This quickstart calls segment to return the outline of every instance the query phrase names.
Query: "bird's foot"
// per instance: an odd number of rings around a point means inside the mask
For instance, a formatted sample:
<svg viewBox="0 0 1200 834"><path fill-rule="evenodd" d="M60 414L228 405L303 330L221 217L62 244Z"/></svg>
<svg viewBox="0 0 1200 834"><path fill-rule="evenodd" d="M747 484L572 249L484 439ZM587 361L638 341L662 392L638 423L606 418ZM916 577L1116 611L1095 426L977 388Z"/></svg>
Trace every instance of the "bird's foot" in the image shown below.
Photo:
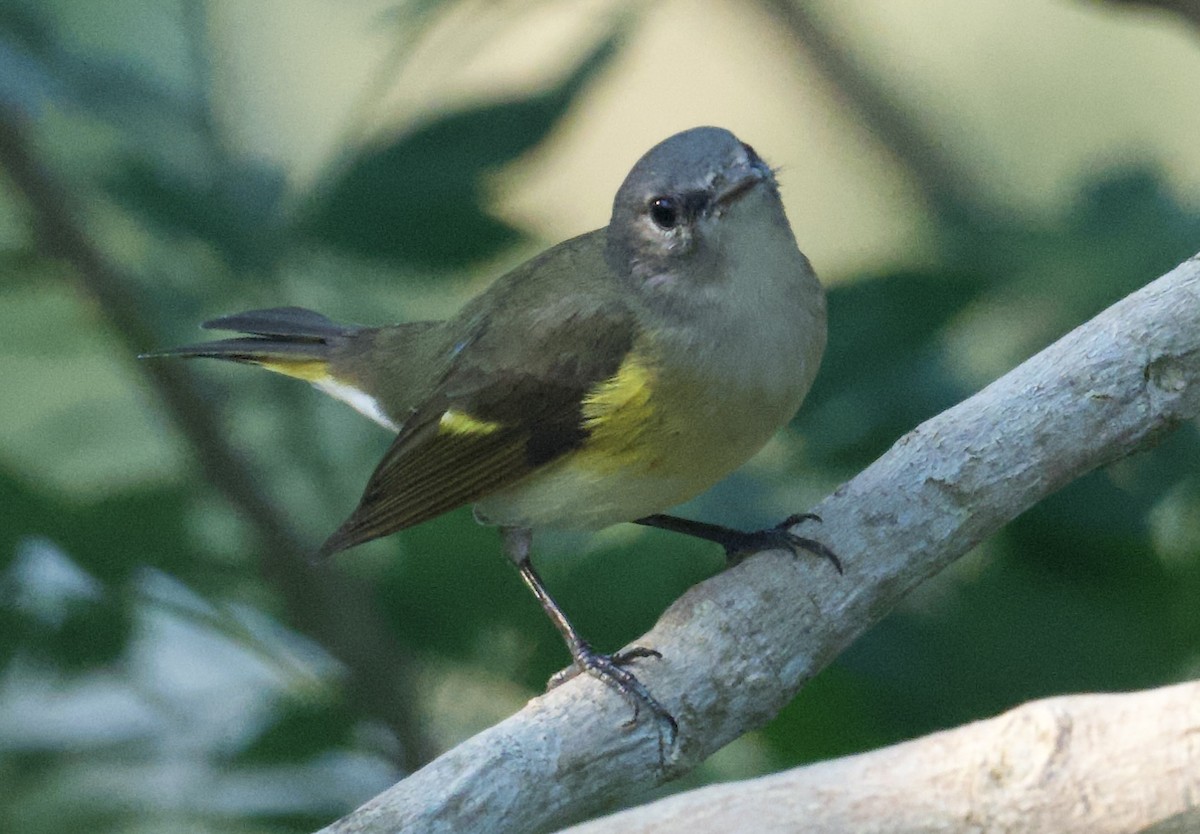
<svg viewBox="0 0 1200 834"><path fill-rule="evenodd" d="M637 519L635 523L692 536L721 545L725 551L728 566L734 566L751 554L765 550L778 549L788 550L797 556L804 551L828 560L840 574L844 572L840 560L832 550L819 541L795 535L790 532L790 528L805 521L821 521L818 515L811 513L799 513L790 516L775 526L761 530L748 532L720 525L663 514L656 514Z"/></svg>
<svg viewBox="0 0 1200 834"><path fill-rule="evenodd" d="M651 695L649 691L626 666L634 660L651 657L661 658L661 653L653 649L635 647L609 655L595 651L589 644L582 643L572 648L573 664L550 677L547 688L552 689L581 674L588 674L622 695L633 708L633 716L624 725L632 728L637 722L644 706L666 730L666 747L670 748L674 743L678 730L678 725L674 717Z"/></svg>
<svg viewBox="0 0 1200 834"><path fill-rule="evenodd" d="M811 513L798 513L790 516L775 526L756 531L746 532L726 527L727 535L723 535L719 542L725 549L727 564L733 567L751 554L765 550L776 549L790 550L796 557L805 552L828 560L840 574L844 573L842 564L836 553L819 541L793 534L791 528L805 521L821 521L818 515Z"/></svg>

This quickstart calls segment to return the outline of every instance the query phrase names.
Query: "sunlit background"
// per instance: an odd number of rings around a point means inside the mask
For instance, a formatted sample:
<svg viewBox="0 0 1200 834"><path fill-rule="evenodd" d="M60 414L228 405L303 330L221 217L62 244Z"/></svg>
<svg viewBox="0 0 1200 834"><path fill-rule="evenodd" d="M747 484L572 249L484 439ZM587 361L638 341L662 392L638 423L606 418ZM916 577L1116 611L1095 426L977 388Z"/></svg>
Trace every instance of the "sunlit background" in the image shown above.
<svg viewBox="0 0 1200 834"><path fill-rule="evenodd" d="M778 168L792 227L830 289L830 345L819 381L798 419L748 466L684 512L750 528L809 507L922 420L959 401L1074 326L1200 249L1200 11L1195 3L1086 0L643 2L228 0L3 0L0 24L0 831L298 832L326 823L455 743L520 708L568 658L559 638L500 553L496 536L462 511L338 557L332 569L310 569L304 559L350 510L389 438L383 430L300 384L225 364L137 362L137 352L197 340L199 321L246 308L302 304L341 320L372 324L447 315L500 271L556 241L606 223L613 192L638 155L674 131L702 123L728 126ZM1200 441L1194 424L1039 505L916 594L842 656L770 724L713 756L686 784L745 777L894 742L1054 693L1145 687L1197 676L1200 665ZM560 602L602 649L633 640L686 588L721 568L720 552L701 543L622 524L597 535L548 538L537 557Z"/></svg>

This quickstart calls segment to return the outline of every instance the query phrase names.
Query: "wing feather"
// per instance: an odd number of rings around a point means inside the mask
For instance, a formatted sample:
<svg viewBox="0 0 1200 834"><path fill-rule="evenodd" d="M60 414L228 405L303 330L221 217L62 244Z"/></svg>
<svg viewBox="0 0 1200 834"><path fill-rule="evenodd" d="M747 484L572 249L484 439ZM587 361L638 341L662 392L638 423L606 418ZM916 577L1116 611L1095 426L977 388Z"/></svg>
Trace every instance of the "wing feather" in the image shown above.
<svg viewBox="0 0 1200 834"><path fill-rule="evenodd" d="M373 473L355 511L321 547L318 556L325 556L420 523L511 485L547 463L582 445L591 431L582 410L589 394L612 377L633 346L634 320L625 308L606 306L567 319L559 329L542 332L542 339L520 339L514 356L511 344L503 369L496 369L496 349L488 344L489 332L478 336L449 371L436 392L409 418Z"/></svg>
<svg viewBox="0 0 1200 834"><path fill-rule="evenodd" d="M460 506L470 503L526 474L524 440L517 432L509 430L471 436L439 432L435 422L430 439L422 439L420 435L428 433L430 427L424 427L411 435L406 431L398 437L373 474L357 508L346 521L321 547L319 555L324 556L423 522Z"/></svg>

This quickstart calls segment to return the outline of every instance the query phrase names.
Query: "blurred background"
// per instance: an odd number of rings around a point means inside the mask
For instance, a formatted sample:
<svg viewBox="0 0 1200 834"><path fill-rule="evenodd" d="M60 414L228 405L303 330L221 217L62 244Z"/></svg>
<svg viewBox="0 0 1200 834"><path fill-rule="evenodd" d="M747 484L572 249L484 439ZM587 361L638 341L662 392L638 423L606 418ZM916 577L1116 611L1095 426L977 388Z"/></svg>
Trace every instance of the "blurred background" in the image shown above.
<svg viewBox="0 0 1200 834"><path fill-rule="evenodd" d="M389 438L385 431L298 383L219 363L137 362L137 352L198 340L199 321L252 307L300 305L365 324L447 315L501 271L556 241L604 224L615 188L641 152L677 130L706 122L730 127L777 167L793 228L830 290L830 344L818 383L799 417L757 459L683 512L750 528L810 506L922 420L959 401L1073 327L1200 249L1200 3L1089 0L604 2L386 0L4 0L0 5L0 749L0 831L300 832L330 821L443 750L521 707L567 659L560 639L499 552L497 537L462 511L338 557L333 569L311 570L303 559L350 510ZM720 751L684 784L739 778L895 742L1055 693L1151 687L1200 674L1200 443L1194 423L1042 503L909 598L823 673L773 723ZM718 548L624 524L597 535L546 539L537 558L560 602L601 649L614 650L639 635L686 588L722 567Z"/></svg>

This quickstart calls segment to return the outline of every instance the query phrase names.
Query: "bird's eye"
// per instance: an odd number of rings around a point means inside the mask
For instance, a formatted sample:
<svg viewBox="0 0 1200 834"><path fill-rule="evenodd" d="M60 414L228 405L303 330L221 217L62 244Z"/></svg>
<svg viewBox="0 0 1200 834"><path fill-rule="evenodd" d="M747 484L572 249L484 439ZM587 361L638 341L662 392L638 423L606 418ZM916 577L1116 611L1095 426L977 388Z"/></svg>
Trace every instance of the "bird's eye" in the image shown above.
<svg viewBox="0 0 1200 834"><path fill-rule="evenodd" d="M649 211L651 219L661 230L668 231L676 227L679 222L679 210L675 201L668 197L661 197L653 200L650 204Z"/></svg>

